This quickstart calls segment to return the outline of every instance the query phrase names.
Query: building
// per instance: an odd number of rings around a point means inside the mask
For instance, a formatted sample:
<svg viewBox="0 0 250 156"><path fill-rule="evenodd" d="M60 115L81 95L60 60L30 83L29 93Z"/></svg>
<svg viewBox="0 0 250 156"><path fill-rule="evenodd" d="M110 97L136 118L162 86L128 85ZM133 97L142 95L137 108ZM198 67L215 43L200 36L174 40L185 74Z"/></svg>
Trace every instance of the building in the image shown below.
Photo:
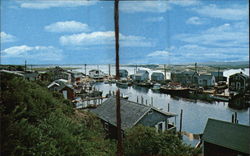
<svg viewBox="0 0 250 156"><path fill-rule="evenodd" d="M60 89L59 87L59 92L62 93L64 98L66 99L73 100L75 97L74 89L72 85L62 85Z"/></svg>
<svg viewBox="0 0 250 156"><path fill-rule="evenodd" d="M81 82L84 76L85 75L81 72L75 71L71 71L67 73L71 74L71 82L73 83L77 83Z"/></svg>
<svg viewBox="0 0 250 156"><path fill-rule="evenodd" d="M119 72L120 78L127 78L128 76L128 71L124 69L120 69Z"/></svg>
<svg viewBox="0 0 250 156"><path fill-rule="evenodd" d="M215 85L215 77L212 75L207 75L201 74L200 76L199 74L198 81L198 85L204 87L210 87Z"/></svg>
<svg viewBox="0 0 250 156"><path fill-rule="evenodd" d="M197 72L189 71L186 71L182 72L177 72L171 73L171 79L173 82L177 82L183 84L181 85L185 85L198 84L198 80L199 74Z"/></svg>
<svg viewBox="0 0 250 156"><path fill-rule="evenodd" d="M234 123L228 122L212 119L208 119L202 138L203 146L203 150L204 156L249 156L250 154L250 126L242 125Z"/></svg>
<svg viewBox="0 0 250 156"><path fill-rule="evenodd" d="M57 67L49 69L49 71L44 73L41 73L41 80L46 81L52 81L60 79L64 79L68 81L69 82L71 82L71 74L69 73L65 70L60 67Z"/></svg>
<svg viewBox="0 0 250 156"><path fill-rule="evenodd" d="M159 110L153 107L126 100L122 99L120 100L121 124L121 128L123 132L127 129L132 128L132 127L140 124L142 125L151 127L155 127L157 131L174 130L176 130L174 124L170 124L169 119L168 121L169 118L177 116L177 115L173 113L165 112ZM98 116L101 120L103 124L106 131L111 138L116 138L116 132L117 128L116 121L116 99L113 97L111 97L108 99L102 104L95 109L90 111Z"/></svg>
<svg viewBox="0 0 250 156"><path fill-rule="evenodd" d="M245 92L247 88L249 85L249 76L246 75L241 72L242 73L237 73L230 76L229 79L229 90L232 91L241 92Z"/></svg>
<svg viewBox="0 0 250 156"><path fill-rule="evenodd" d="M217 82L222 81L227 81L227 77L223 76L223 72L211 72L211 76L212 74L215 78L216 83Z"/></svg>
<svg viewBox="0 0 250 156"><path fill-rule="evenodd" d="M141 82L149 80L149 72L146 70L138 70L136 74L134 75L133 80L136 81Z"/></svg>
<svg viewBox="0 0 250 156"><path fill-rule="evenodd" d="M151 81L164 81L164 74L160 72L153 72L151 75Z"/></svg>
<svg viewBox="0 0 250 156"><path fill-rule="evenodd" d="M98 69L92 69L94 70L90 70L89 73L89 77L96 79L101 79L105 77L105 73Z"/></svg>
<svg viewBox="0 0 250 156"><path fill-rule="evenodd" d="M38 80L39 78L39 73L37 72L26 71L26 72L21 73L24 75L25 79L32 81Z"/></svg>

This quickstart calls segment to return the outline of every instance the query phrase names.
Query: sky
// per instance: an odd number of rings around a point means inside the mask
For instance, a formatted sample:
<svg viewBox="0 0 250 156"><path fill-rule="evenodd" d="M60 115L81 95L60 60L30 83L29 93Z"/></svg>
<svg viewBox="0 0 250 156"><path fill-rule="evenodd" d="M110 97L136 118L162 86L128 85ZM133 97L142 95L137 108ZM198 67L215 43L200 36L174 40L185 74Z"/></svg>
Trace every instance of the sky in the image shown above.
<svg viewBox="0 0 250 156"><path fill-rule="evenodd" d="M119 5L120 43L120 64L173 64L215 62L224 62L249 61L249 0L157 0L155 1L121 1ZM45 0L1 0L1 64L24 64L25 60L30 64L115 64L114 15L114 1L82 0L59 0L55 1Z"/></svg>

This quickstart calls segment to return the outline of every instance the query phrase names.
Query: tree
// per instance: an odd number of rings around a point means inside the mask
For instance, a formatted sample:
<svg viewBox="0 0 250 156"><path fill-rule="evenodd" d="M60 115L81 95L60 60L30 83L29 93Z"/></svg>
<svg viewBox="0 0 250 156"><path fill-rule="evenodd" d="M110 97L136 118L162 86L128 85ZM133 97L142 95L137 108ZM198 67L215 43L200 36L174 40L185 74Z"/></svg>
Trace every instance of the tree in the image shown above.
<svg viewBox="0 0 250 156"><path fill-rule="evenodd" d="M176 133L175 135L173 132L166 131L162 133L156 133L155 129L150 127L145 127L141 125L140 125L131 129L126 132L125 145L125 155L132 156L151 155L172 156L192 156L196 155L199 151L183 143Z"/></svg>

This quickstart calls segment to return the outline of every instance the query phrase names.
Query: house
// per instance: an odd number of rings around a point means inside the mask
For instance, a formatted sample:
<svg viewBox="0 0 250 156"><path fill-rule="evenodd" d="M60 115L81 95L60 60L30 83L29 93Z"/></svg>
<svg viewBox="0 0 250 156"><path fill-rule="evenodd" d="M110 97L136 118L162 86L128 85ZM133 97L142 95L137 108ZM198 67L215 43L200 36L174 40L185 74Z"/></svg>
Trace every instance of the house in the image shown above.
<svg viewBox="0 0 250 156"><path fill-rule="evenodd" d="M105 74L105 73L98 69L94 69L89 71L89 76L92 78L96 79L100 79L104 78Z"/></svg>
<svg viewBox="0 0 250 156"><path fill-rule="evenodd" d="M227 77L223 76L223 72L211 72L211 76L212 74L215 78L216 83L217 82L222 81L227 81Z"/></svg>
<svg viewBox="0 0 250 156"><path fill-rule="evenodd" d="M130 101L123 99L120 100L121 124L121 128L123 132L127 129L132 128L132 127L140 124L145 126L154 127L155 127L157 131L174 130L176 130L175 126L169 122L169 118L177 116L176 114L168 112L164 112L157 109L151 106L149 106ZM103 124L106 131L111 138L116 138L116 132L117 128L116 121L116 99L115 97L111 97L108 99L103 103L95 109L90 111L93 113L99 118L100 118Z"/></svg>
<svg viewBox="0 0 250 156"><path fill-rule="evenodd" d="M41 74L41 79L44 81L52 81L60 79L64 79L68 81L69 82L71 82L71 74L69 73L65 70L60 67L57 67L53 68L48 70L50 71Z"/></svg>
<svg viewBox="0 0 250 156"><path fill-rule="evenodd" d="M186 71L182 72L175 72L171 73L171 79L173 82L177 82L183 84L181 85L185 85L198 84L198 80L199 74L197 72L189 71Z"/></svg>
<svg viewBox="0 0 250 156"><path fill-rule="evenodd" d="M56 80L50 83L47 87L49 90L54 91L58 91L65 86L69 84L67 80L61 79L57 79L59 80Z"/></svg>
<svg viewBox="0 0 250 156"><path fill-rule="evenodd" d="M242 73L237 73L230 76L229 79L229 90L232 91L241 92L245 92L247 87L249 86L249 76L246 75L241 72Z"/></svg>
<svg viewBox="0 0 250 156"><path fill-rule="evenodd" d="M26 79L32 81L38 80L39 78L39 73L37 72L25 71L27 72L23 72L23 74L25 78Z"/></svg>
<svg viewBox="0 0 250 156"><path fill-rule="evenodd" d="M160 72L153 72L151 75L151 81L163 81L164 79L164 74Z"/></svg>
<svg viewBox="0 0 250 156"><path fill-rule="evenodd" d="M72 83L76 83L81 82L84 75L82 72L75 71L71 71L67 73L71 74L71 81Z"/></svg>
<svg viewBox="0 0 250 156"><path fill-rule="evenodd" d="M234 123L223 121L212 119L208 119L202 138L204 156L249 156L250 154L250 126L242 125Z"/></svg>
<svg viewBox="0 0 250 156"><path fill-rule="evenodd" d="M120 78L127 78L128 76L128 71L124 69L120 69L119 72Z"/></svg>
<svg viewBox="0 0 250 156"><path fill-rule="evenodd" d="M140 82L145 81L147 81L149 78L149 72L146 70L138 70L136 74L134 75L133 80L136 81Z"/></svg>
<svg viewBox="0 0 250 156"><path fill-rule="evenodd" d="M58 89L60 93L62 93L64 98L66 99L73 100L75 97L74 89L72 85L62 85L62 87Z"/></svg>
<svg viewBox="0 0 250 156"><path fill-rule="evenodd" d="M213 75L209 75L201 74L200 76L199 74L198 81L198 85L201 86L206 87L210 87L215 85L215 77Z"/></svg>

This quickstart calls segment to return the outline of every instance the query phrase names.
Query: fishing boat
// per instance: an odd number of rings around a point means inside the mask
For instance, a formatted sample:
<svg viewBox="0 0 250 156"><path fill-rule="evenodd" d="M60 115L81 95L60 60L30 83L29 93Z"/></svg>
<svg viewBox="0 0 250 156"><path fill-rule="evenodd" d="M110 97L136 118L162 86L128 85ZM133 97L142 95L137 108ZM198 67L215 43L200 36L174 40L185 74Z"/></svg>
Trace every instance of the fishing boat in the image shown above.
<svg viewBox="0 0 250 156"><path fill-rule="evenodd" d="M128 87L128 84L127 79L120 79L122 80L118 80L116 83L117 87L126 88Z"/></svg>
<svg viewBox="0 0 250 156"><path fill-rule="evenodd" d="M152 89L154 91L160 91L161 87L161 84L157 83L155 84L154 85Z"/></svg>

